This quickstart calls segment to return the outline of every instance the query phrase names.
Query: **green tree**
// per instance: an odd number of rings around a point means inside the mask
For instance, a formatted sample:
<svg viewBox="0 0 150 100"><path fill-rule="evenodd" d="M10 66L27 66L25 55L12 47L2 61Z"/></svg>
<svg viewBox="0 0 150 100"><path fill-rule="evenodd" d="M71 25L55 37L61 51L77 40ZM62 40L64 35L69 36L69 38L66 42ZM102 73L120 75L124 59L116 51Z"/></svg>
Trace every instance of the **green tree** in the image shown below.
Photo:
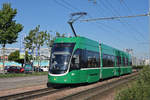
<svg viewBox="0 0 150 100"><path fill-rule="evenodd" d="M17 21L15 20L14 19L17 13L17 9L15 9L11 8L11 4L9 3L4 3L1 10L0 11L0 43L3 49L3 56L5 53L5 48L6 44L11 44L15 42L16 42L16 40L18 37L18 33L22 31L23 27L21 24L15 22ZM4 59L3 61L3 67L4 65Z"/></svg>
<svg viewBox="0 0 150 100"><path fill-rule="evenodd" d="M8 57L9 62L10 61L14 61L22 64L22 68L23 67L24 61L24 59L20 59L20 54L19 50L17 50L11 53L10 54ZM25 57L26 61L29 61L29 56L27 50L25 53Z"/></svg>
<svg viewBox="0 0 150 100"><path fill-rule="evenodd" d="M56 32L56 36L52 37L51 43L51 47L52 46L56 38L65 37L66 37L64 33L62 35L58 32Z"/></svg>
<svg viewBox="0 0 150 100"><path fill-rule="evenodd" d="M58 32L56 32L56 38L59 37L65 37L65 34L62 34L62 35Z"/></svg>
<svg viewBox="0 0 150 100"><path fill-rule="evenodd" d="M8 56L8 60L11 61L15 61L19 59L20 53L19 55L19 50L17 50L15 51L9 54L11 55Z"/></svg>
<svg viewBox="0 0 150 100"><path fill-rule="evenodd" d="M65 37L66 37L65 34L62 34L62 35L58 32L56 32L56 36L49 35L51 34L49 32L47 35L47 32L45 37L46 45L49 47L47 48L51 48L56 38Z"/></svg>
<svg viewBox="0 0 150 100"><path fill-rule="evenodd" d="M28 49L33 51L35 47L33 44L34 44L34 40L37 39L35 37L36 33L35 35L36 31L36 29L32 29L34 30L30 30L29 35L24 38L25 49Z"/></svg>
<svg viewBox="0 0 150 100"><path fill-rule="evenodd" d="M53 38L53 36L48 33L47 35L46 33L45 41L46 39L46 44L48 47L48 48L52 47L53 40L52 42Z"/></svg>
<svg viewBox="0 0 150 100"><path fill-rule="evenodd" d="M33 57L34 49L35 49L34 41L36 38L35 36L36 35L37 29L33 29L29 31L29 35L24 38L24 44L25 44L25 52L26 50L28 51L31 51L32 52L32 56L30 56L28 63L30 63L31 59L33 59L34 56ZM28 49L28 50L27 50Z"/></svg>
<svg viewBox="0 0 150 100"><path fill-rule="evenodd" d="M25 46L25 48L31 50L32 52L32 57L35 57L33 56L34 52L34 49L37 48L38 54L39 55L35 58L38 60L38 65L39 67L40 55L40 49L44 44L46 39L47 33L48 35L47 31L40 31L40 26L39 24L36 28L30 31L28 36L26 37L25 38L25 42L24 40Z"/></svg>
<svg viewBox="0 0 150 100"><path fill-rule="evenodd" d="M50 33L46 34L45 40L46 42L47 47L49 48L49 53L51 50L51 48L56 38L61 37L66 37L65 34L62 34L62 35L58 32L56 32L56 36L52 37L54 36L50 35Z"/></svg>
<svg viewBox="0 0 150 100"><path fill-rule="evenodd" d="M39 28L40 30L40 25L39 25L34 29L36 29L35 38L37 39L34 39L34 43L37 49L38 53L37 59L38 61L38 67L40 67L39 64L41 60L40 55L40 48L44 45L47 34L48 34L47 31L40 31Z"/></svg>
<svg viewBox="0 0 150 100"><path fill-rule="evenodd" d="M53 37L49 32L48 35L47 33L45 39L46 41L45 42L48 48L50 56L49 54L50 57L51 54L51 49L53 42L54 42Z"/></svg>
<svg viewBox="0 0 150 100"><path fill-rule="evenodd" d="M62 34L62 35L58 32L56 32L55 36L51 35L50 33L46 33L45 40L45 42L48 48L51 48L56 38L62 37L66 37L65 34Z"/></svg>

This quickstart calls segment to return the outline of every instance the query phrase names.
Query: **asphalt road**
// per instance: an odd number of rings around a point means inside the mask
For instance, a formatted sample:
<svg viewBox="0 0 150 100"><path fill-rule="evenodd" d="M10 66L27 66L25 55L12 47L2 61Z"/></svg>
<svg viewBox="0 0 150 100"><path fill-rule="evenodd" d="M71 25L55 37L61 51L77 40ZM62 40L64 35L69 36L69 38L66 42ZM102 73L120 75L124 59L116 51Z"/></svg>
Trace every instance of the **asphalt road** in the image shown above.
<svg viewBox="0 0 150 100"><path fill-rule="evenodd" d="M42 76L37 76L23 77L8 78L1 78L0 81L0 92L2 90L6 90L11 89L23 87L36 85L45 84L47 83L47 80L48 76L46 75Z"/></svg>

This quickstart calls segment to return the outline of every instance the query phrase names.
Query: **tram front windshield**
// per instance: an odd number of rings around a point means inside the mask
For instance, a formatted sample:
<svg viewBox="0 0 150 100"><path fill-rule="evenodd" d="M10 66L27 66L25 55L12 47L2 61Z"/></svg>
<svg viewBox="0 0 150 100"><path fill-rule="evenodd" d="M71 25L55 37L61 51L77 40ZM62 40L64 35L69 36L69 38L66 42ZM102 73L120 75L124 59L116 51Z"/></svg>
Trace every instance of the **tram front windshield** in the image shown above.
<svg viewBox="0 0 150 100"><path fill-rule="evenodd" d="M74 45L74 43L55 43L52 48L50 63L50 73L55 74L62 74L66 72L68 68L69 63L73 49Z"/></svg>

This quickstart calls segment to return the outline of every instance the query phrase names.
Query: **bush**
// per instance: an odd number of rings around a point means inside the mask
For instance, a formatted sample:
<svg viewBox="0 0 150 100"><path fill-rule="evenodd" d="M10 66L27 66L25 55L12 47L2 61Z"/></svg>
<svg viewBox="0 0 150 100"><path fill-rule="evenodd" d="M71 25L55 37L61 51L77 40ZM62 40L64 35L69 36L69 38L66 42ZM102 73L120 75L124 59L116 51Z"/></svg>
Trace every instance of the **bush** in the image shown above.
<svg viewBox="0 0 150 100"><path fill-rule="evenodd" d="M127 88L123 88L119 93L118 92L115 98L115 100L150 100L150 67L145 67L140 71L139 76L137 80L127 85Z"/></svg>
<svg viewBox="0 0 150 100"><path fill-rule="evenodd" d="M132 66L133 69L143 69L144 67L148 67L146 66Z"/></svg>

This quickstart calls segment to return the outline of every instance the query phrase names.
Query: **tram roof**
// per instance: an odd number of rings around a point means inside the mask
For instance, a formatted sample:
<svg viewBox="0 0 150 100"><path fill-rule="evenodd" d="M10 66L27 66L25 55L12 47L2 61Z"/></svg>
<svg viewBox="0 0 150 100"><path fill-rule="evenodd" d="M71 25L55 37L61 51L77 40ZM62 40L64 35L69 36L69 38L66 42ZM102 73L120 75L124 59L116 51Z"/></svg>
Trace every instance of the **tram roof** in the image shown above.
<svg viewBox="0 0 150 100"><path fill-rule="evenodd" d="M89 39L85 37L59 37L61 38L57 38L54 42L55 43L80 43L78 44L85 43L89 45L95 46L99 46L97 45L101 44L101 47L106 50L106 49L113 50L112 52L115 51L117 51L121 53L121 55L130 55L128 53L120 50L107 45L102 43L98 43L97 41Z"/></svg>

